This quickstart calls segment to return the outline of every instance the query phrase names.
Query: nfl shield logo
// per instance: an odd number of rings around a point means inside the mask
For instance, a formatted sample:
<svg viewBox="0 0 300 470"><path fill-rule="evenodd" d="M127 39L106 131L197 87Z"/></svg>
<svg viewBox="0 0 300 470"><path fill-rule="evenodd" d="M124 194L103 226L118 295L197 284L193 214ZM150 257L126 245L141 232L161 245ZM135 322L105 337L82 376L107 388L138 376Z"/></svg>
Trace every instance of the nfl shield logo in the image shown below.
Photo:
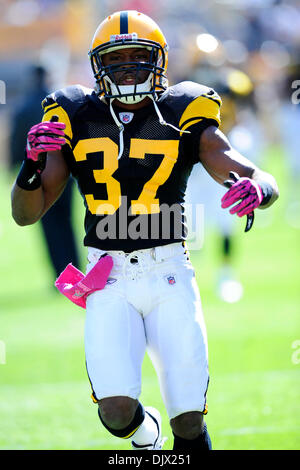
<svg viewBox="0 0 300 470"><path fill-rule="evenodd" d="M175 275L171 274L165 277L165 278L169 285L173 285L177 282L176 281Z"/></svg>
<svg viewBox="0 0 300 470"><path fill-rule="evenodd" d="M120 119L124 124L127 124L131 122L133 118L134 114L135 113L129 112L121 112L119 113Z"/></svg>

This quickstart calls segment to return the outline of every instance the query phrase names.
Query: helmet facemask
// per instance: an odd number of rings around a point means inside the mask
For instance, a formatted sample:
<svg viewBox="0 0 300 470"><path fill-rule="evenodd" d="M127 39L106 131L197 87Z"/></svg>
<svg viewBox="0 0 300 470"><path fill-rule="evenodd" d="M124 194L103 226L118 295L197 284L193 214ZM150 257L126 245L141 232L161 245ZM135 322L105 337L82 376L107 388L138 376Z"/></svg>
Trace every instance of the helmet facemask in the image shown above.
<svg viewBox="0 0 300 470"><path fill-rule="evenodd" d="M165 51L159 43L148 40L126 40L122 39L100 45L89 53L97 87L98 94L108 99L117 99L122 102L128 104L137 103L143 100L146 96L150 96L156 100L156 92L163 91L167 88L167 80L165 74L165 68L166 64ZM147 61L135 62L127 62L115 64L104 65L103 60L103 55L123 48L141 48L149 50L149 58ZM119 85L120 75L128 72L135 76L135 83L130 85ZM145 79L140 84L141 76Z"/></svg>

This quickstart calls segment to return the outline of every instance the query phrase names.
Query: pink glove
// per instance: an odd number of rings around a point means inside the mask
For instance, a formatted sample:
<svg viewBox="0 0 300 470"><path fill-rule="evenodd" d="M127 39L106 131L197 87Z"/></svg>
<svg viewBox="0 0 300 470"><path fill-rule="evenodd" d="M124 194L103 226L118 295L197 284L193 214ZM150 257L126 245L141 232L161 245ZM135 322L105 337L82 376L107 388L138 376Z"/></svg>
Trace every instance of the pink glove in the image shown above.
<svg viewBox="0 0 300 470"><path fill-rule="evenodd" d="M60 150L62 146L66 143L64 131L62 130L66 128L65 123L57 122L46 121L33 126L28 133L27 139L26 152L27 158L32 160L36 162L39 160L39 154L45 152L49 151Z"/></svg>
<svg viewBox="0 0 300 470"><path fill-rule="evenodd" d="M82 308L86 308L86 300L87 296L96 291L104 288L106 284L109 275L113 266L113 262L112 257L108 255L103 255L87 275L85 275L70 263L56 280L55 285L61 293L74 303Z"/></svg>
<svg viewBox="0 0 300 470"><path fill-rule="evenodd" d="M262 203L263 197L262 191L259 185L253 180L249 178L243 177L238 179L232 184L230 188L221 199L221 207L226 208L240 201L242 201L231 208L229 212L232 214L236 214L240 217L248 215Z"/></svg>

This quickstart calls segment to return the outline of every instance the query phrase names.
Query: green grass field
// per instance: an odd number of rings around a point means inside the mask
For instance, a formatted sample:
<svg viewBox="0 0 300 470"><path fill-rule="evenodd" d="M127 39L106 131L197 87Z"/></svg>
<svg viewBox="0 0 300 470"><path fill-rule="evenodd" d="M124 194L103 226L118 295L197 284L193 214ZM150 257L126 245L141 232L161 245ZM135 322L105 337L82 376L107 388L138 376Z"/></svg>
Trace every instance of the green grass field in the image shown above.
<svg viewBox="0 0 300 470"><path fill-rule="evenodd" d="M281 197L276 206L268 211L267 227L263 211L257 211L255 228L244 235L244 220L237 225L235 267L244 286L244 296L240 302L232 304L222 302L215 294L215 279L218 262L217 235L207 232L203 252L191 252L201 293L208 334L211 378L208 393L209 412L206 419L214 448L223 450L300 449L300 414L299 401L300 379L300 353L293 347L300 338L299 321L300 300L299 277L300 256L299 249L300 230L291 228L284 222L287 178L281 152L273 149L268 156L266 169L273 172L280 185ZM86 376L83 341L84 311L56 293L52 285L52 275L41 234L39 225L21 228L14 223L10 215L10 193L12 178L2 169L0 176L0 239L1 243L0 350L0 449L130 449L130 442L111 437L98 421L96 406L91 402L89 383ZM163 419L163 433L169 438L164 448L172 449L172 436L152 365L146 356L143 369L142 403L160 408ZM82 224L83 210L78 195L75 202L74 217L80 241L83 233ZM83 262L86 254L82 251Z"/></svg>

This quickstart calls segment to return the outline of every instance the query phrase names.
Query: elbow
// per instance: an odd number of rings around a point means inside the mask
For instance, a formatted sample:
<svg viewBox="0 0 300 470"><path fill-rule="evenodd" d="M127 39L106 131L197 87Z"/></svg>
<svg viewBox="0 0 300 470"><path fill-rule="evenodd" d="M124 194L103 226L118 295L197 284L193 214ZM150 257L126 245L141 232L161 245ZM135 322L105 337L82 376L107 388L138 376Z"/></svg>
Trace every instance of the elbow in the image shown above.
<svg viewBox="0 0 300 470"><path fill-rule="evenodd" d="M20 196L20 192L26 193L26 192L14 186L11 195L11 213L12 217L16 224L23 227L24 226L32 225L39 220L42 214L42 211L40 207L40 203L36 204L35 201L25 199L25 202L22 198L23 194Z"/></svg>
<svg viewBox="0 0 300 470"><path fill-rule="evenodd" d="M39 219L39 217L35 217L31 215L27 215L21 211L16 210L13 206L12 208L12 212L11 213L12 217L16 224L22 227L32 225L38 221Z"/></svg>
<svg viewBox="0 0 300 470"><path fill-rule="evenodd" d="M15 221L17 225L22 227L32 225L38 220L35 220L31 219L12 213L12 217L14 221Z"/></svg>

